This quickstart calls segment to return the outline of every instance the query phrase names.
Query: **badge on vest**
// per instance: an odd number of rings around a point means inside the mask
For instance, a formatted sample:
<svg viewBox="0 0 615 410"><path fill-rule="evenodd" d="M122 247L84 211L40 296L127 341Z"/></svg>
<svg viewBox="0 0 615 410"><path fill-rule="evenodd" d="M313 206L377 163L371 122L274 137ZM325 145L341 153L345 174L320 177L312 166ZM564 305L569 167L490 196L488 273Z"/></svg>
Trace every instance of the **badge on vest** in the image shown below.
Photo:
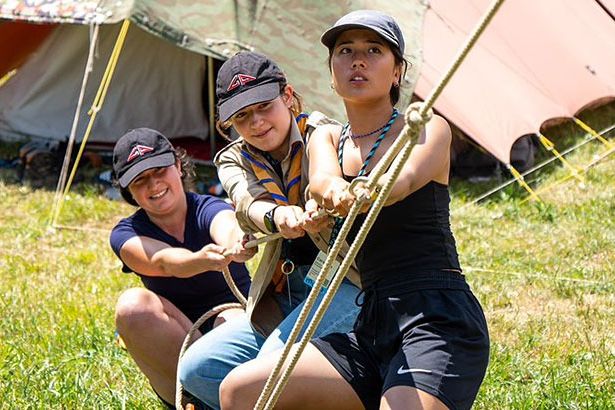
<svg viewBox="0 0 615 410"><path fill-rule="evenodd" d="M320 250L314 262L311 266L306 276L305 275L304 283L312 288L316 281L317 277L321 270L328 255ZM335 260L325 278L322 288L327 289L333 277L339 268L340 264L337 260Z"/></svg>

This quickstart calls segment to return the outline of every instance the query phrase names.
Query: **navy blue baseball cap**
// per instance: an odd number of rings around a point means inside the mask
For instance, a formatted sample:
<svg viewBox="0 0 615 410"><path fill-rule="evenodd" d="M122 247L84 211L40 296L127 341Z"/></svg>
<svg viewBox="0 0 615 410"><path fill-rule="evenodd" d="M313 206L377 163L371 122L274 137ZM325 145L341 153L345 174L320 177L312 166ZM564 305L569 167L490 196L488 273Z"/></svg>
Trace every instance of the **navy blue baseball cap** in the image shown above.
<svg viewBox="0 0 615 410"><path fill-rule="evenodd" d="M286 77L280 68L270 59L264 55L253 52L241 52L228 59L220 68L217 76L216 93L218 100L217 107L220 120L224 122L241 110L251 105L272 100L280 95L280 84L286 84Z"/></svg>
<svg viewBox="0 0 615 410"><path fill-rule="evenodd" d="M335 45L337 37L343 32L350 29L369 29L374 31L382 37L394 47L398 49L403 56L405 48L405 44L402 31L394 19L389 15L379 11L373 10L358 10L349 13L340 18L334 25L322 34L321 41L327 48L332 49Z"/></svg>
<svg viewBox="0 0 615 410"><path fill-rule="evenodd" d="M176 161L174 148L166 137L157 131L149 128L137 128L128 132L121 137L115 145L113 153L113 163L114 177L118 181L121 188L125 188L139 175L143 172L150 169L167 167L173 165Z"/></svg>

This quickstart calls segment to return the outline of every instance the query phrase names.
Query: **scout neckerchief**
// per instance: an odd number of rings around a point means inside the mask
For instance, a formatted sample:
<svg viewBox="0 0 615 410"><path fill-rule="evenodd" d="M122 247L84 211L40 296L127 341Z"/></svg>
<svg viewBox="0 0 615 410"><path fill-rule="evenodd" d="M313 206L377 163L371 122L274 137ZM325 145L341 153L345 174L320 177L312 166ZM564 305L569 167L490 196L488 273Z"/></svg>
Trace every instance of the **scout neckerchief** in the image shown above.
<svg viewBox="0 0 615 410"><path fill-rule="evenodd" d="M284 177L280 162L276 160L267 152L262 152L270 166L254 158L246 149L242 149L241 153L251 164L253 172L258 179L258 183L267 189L268 192L277 205L295 205L299 203L301 182L301 162L303 154L303 145L297 142L291 147L290 158L290 167L286 179L288 182L284 184ZM280 260L277 265L272 278L272 282L277 293L283 293L285 283L283 279L294 270L294 265L288 257L290 244L290 240L284 240L282 248L282 254ZM308 115L304 112L294 117L301 136L304 137L307 126L307 121ZM275 171L282 182L282 186L278 185L273 177L271 168Z"/></svg>

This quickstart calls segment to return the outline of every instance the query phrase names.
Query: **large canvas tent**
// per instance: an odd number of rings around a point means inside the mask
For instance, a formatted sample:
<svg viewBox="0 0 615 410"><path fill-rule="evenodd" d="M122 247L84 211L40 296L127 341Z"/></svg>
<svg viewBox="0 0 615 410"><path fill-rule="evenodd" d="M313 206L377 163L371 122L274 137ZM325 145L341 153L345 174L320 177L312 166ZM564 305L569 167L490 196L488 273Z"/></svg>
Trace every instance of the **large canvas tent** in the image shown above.
<svg viewBox="0 0 615 410"><path fill-rule="evenodd" d="M319 43L319 34L340 16L353 9L372 8L414 17L402 20L402 27L409 40L409 49L417 52L408 56L415 68L408 81L414 81L420 65L420 50L418 46L424 6L420 0L409 1L400 6L381 0L358 0L335 4L323 1L242 1L220 0L199 2L183 1L168 2L160 0L108 1L49 1L38 3L17 0L0 3L0 17L12 21L26 21L36 23L60 23L58 27L30 57L28 61L4 87L0 87L0 136L27 135L64 139L69 133L86 59L89 40L88 26L105 23L101 30L97 55L81 113L83 119L97 89L121 19L130 19L138 26L130 29L105 103L92 130L90 141L112 141L126 129L146 125L160 130L171 137L190 136L205 138L209 128L207 112L212 106L207 97L212 87L206 71L205 56L221 61L239 50L250 49L267 54L279 63L296 89L304 96L309 108L323 111L338 118L342 117L342 106L329 85L329 76L326 65L326 50ZM78 141L86 126L83 120L76 136ZM14 39L12 51L20 48L20 39ZM413 87L409 85L405 94L408 100Z"/></svg>
<svg viewBox="0 0 615 410"><path fill-rule="evenodd" d="M556 118L571 118L586 106L615 97L615 23L597 1L557 0L515 0L505 2L474 48L435 104L435 108L479 144L505 164L510 164L511 148L516 140L523 135L538 132L545 121ZM424 99L442 75L480 17L489 6L490 0L432 0L425 17L423 46L424 64L415 92Z"/></svg>
<svg viewBox="0 0 615 410"><path fill-rule="evenodd" d="M419 0L392 2L384 0L357 0L337 3L302 0L235 1L227 0L196 2L151 0L113 1L109 0L87 1L62 0L39 2L7 0L0 4L0 18L21 21L53 23L79 23L82 27L60 24L63 32L81 32L82 50L88 40L86 25L103 23L112 25L103 30L102 45L107 31L113 38L114 24L128 17L140 27L131 29L109 93L120 92L120 97L112 97L104 106L92 135L93 140L118 134L103 128L122 117L118 102L144 91L144 86L133 86L132 81L153 87L148 98L126 104L132 111L165 103L166 92L155 90L161 77L139 82L147 77L137 74L148 58L137 57L131 61L131 49L137 54L165 46L129 45L139 38L168 44L169 48L200 61L185 65L198 72L192 75L192 88L179 94L193 97L161 111L172 116L170 124L185 125L187 129L168 127L163 123L151 123L171 136L206 136L208 125L202 95L196 95L208 87L202 55L222 60L240 49L252 48L272 56L286 71L290 80L304 96L310 109L319 109L343 121L343 111L338 99L330 88L325 49L317 42L321 31L348 10L360 8L381 9L397 17L408 40L408 49L416 52L408 56L412 66L405 92L410 94L416 81L416 95L424 99L439 79L488 5L489 0L430 0L426 11L426 2ZM512 145L520 136L537 132L546 120L554 118L571 118L587 105L615 97L615 49L611 45L615 32L615 25L611 16L613 0L539 0L517 0L506 2L436 103L434 108L503 163L509 164ZM10 83L0 89L0 134L32 130L13 123L21 121L29 127L36 127L49 105L65 104L63 114L55 111L55 119L66 121L61 136L68 134L72 112L68 108L75 100L86 53L81 51L81 59L70 66L72 75L57 73L49 84L26 98L11 90ZM49 98L49 104L36 104L61 77L73 77L73 87L62 86L63 99ZM9 115L3 114L17 105L3 103L7 94L25 103L25 109ZM166 64L167 57L160 55L151 69L176 69L176 64ZM95 69L89 87L97 85L101 72ZM106 56L101 44L97 64L103 66ZM173 87L189 86L190 81L173 80ZM165 117L152 109L149 116L156 121ZM182 77L181 72L167 75L165 79ZM38 133L48 133L52 127L40 127ZM190 112L198 116L195 120L183 118ZM26 65L35 64L35 54ZM40 51L52 40L47 38ZM128 73L121 73L125 63ZM138 31L143 30L155 35L147 35ZM31 116L19 118L29 111ZM421 28L424 13L425 25Z"/></svg>

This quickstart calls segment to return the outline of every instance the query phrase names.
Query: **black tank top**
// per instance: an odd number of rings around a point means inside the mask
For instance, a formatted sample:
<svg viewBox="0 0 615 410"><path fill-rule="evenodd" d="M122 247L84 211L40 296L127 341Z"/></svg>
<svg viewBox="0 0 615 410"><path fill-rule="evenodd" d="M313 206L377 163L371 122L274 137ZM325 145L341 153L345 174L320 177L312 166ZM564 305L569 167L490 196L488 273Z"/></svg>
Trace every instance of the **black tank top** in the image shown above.
<svg viewBox="0 0 615 410"><path fill-rule="evenodd" d="M432 181L427 184L404 199L392 205L383 207L357 255L355 260L360 273L363 286L367 287L385 276L399 275L404 276L422 272L429 272L447 270L461 271L454 238L450 227L449 212L450 196L446 185ZM349 240L354 239L367 214L362 214L357 217L349 234Z"/></svg>

